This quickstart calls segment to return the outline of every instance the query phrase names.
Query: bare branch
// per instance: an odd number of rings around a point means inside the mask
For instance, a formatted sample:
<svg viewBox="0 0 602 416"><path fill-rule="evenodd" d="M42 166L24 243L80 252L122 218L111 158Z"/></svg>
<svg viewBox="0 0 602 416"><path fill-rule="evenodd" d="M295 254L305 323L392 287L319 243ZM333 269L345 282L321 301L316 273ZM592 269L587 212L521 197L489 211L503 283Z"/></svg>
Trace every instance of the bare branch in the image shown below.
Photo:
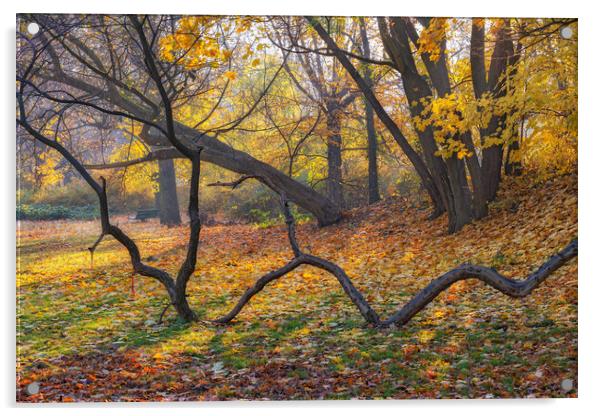
<svg viewBox="0 0 602 416"><path fill-rule="evenodd" d="M220 186L225 187L229 187L233 189L237 188L238 186L247 180L252 179L264 179L260 177L262 176L256 175L245 175L234 181L230 182L216 182L208 184L205 186L214 187Z"/></svg>

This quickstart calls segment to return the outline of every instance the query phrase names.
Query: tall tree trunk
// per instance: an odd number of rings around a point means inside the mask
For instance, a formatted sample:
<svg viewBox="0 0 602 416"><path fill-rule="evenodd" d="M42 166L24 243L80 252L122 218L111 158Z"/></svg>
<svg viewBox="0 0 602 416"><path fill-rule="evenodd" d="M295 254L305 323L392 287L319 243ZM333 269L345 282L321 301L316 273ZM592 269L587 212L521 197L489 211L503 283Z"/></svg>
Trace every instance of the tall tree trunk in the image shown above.
<svg viewBox="0 0 602 416"><path fill-rule="evenodd" d="M487 201L492 201L495 197L497 193L501 179L503 160L503 143L496 143L491 145L486 142L489 137L496 136L497 132L506 128L506 117L503 115L498 115L494 114L485 129L481 129L481 135L483 150L482 167L484 182L484 193ZM496 41L492 55L487 80L487 91L491 93L494 98L500 98L506 95L507 91L506 85L508 68L517 57L514 52L514 46L512 40L509 35L509 24L506 20L503 27L498 31ZM473 75L475 70L480 74L485 72L480 67L473 70ZM475 57L475 64L481 65L481 61L477 62ZM483 35L477 32L477 36L483 36ZM482 83L482 75L478 75L481 79ZM473 30L475 26L473 23Z"/></svg>
<svg viewBox="0 0 602 416"><path fill-rule="evenodd" d="M469 131L455 134L451 139L463 143L469 153L463 161L457 159L455 155L447 162L451 189L454 194L454 215L459 216L456 222L460 228L473 217L478 219L487 216L487 201L484 194L484 187L481 168L471 134ZM427 70L430 79L438 97L445 97L452 93L451 84L446 61L446 39L444 35L439 42L439 57L435 60L430 53L424 52L420 54L422 60ZM412 22L408 19L395 18L394 27L399 36L407 36L419 49L419 37ZM432 18L418 18L421 24L427 27L432 23ZM472 186L472 191L469 187L464 165L469 169ZM458 113L459 118L463 116L459 111ZM401 29L405 27L406 33Z"/></svg>
<svg viewBox="0 0 602 416"><path fill-rule="evenodd" d="M327 161L328 167L327 190L328 197L337 207L342 208L344 205L344 201L342 183L342 146L341 129L338 109L330 106L327 116L327 126L328 130L327 143Z"/></svg>
<svg viewBox="0 0 602 416"><path fill-rule="evenodd" d="M370 205L380 200L378 184L377 149L377 141L374 120L374 110L367 98L364 98L367 136L368 177L368 201ZM360 34L362 42L362 52L363 56L369 59L371 58L371 50L364 18L360 16L359 20ZM368 87L372 89L373 87L372 72L370 66L365 65L363 76Z"/></svg>
<svg viewBox="0 0 602 416"><path fill-rule="evenodd" d="M448 231L452 233L457 231L472 220L473 216L471 195L467 182L464 162L454 156L444 160L437 155L438 147L434 137L433 129L429 125L425 130L414 126L420 140L426 162L436 185L445 202L445 207L448 214ZM426 80L418 71L410 45L410 33L404 21L400 18L392 18L389 25L383 18L379 18L379 27L384 46L401 75L403 87L410 111L413 118L423 117L423 101L431 99L433 94L429 85ZM449 81L446 77L446 68L439 66L430 68L430 73L434 75L432 81L442 93L449 91Z"/></svg>
<svg viewBox="0 0 602 416"><path fill-rule="evenodd" d="M374 123L374 112L370 103L365 100L366 124L367 136L368 176L368 200L370 205L380 200L378 177L377 150L377 140L376 131Z"/></svg>
<svg viewBox="0 0 602 416"><path fill-rule="evenodd" d="M158 180L159 182L159 215L161 224L172 226L181 224L181 220L176 185L175 169L173 159L158 160L159 170Z"/></svg>
<svg viewBox="0 0 602 416"><path fill-rule="evenodd" d="M448 231L452 233L458 231L466 224L472 221L472 207L470 191L467 184L464 162L454 156L444 159L437 155L438 147L435 140L432 128L430 126L425 129L415 128L421 143L427 164L440 193L443 197L448 215ZM404 29L400 28L398 41L405 46L400 47L398 42L398 52L397 59L402 70L401 75L403 86L410 111L413 118L421 117L424 107L421 103L423 99L432 97L431 90L425 79L419 74L409 51L409 40Z"/></svg>

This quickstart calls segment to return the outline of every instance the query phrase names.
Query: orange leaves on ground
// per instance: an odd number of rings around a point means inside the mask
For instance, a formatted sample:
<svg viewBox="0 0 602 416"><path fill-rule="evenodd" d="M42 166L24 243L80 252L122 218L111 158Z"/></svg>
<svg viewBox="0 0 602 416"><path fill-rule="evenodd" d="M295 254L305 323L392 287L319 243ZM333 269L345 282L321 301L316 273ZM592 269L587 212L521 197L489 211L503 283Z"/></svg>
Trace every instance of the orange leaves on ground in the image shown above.
<svg viewBox="0 0 602 416"><path fill-rule="evenodd" d="M32 401L99 400L193 400L247 398L457 397L493 395L497 397L574 395L577 390L563 391L559 383L576 375L577 261L572 262L554 274L528 298L513 301L475 281L457 283L401 330L375 331L366 326L333 277L306 265L270 285L250 302L232 325L219 328L202 322L183 326L169 309L162 326L155 322L166 301L163 287L138 275L134 281L137 297L130 297L130 267L127 253L112 240L103 241L95 256L93 269L86 249L97 236L98 223L22 223L19 229L18 312L19 399ZM307 222L298 227L298 243L308 251L337 262L382 315L390 314L438 275L463 262L488 265L511 277L521 278L577 235L577 176L566 176L535 185L519 181L505 184L488 217L465 227L461 232L448 236L444 218L427 222L428 210L397 198L345 213L343 222L323 229ZM291 259L284 226L261 228L249 225L217 225L203 228L198 266L189 286L190 304L207 320L227 312L258 277ZM130 223L119 217L115 220L140 243L143 259L174 274L185 253L186 226L165 228L155 223ZM22 389L34 380L41 384L40 394L27 397Z"/></svg>

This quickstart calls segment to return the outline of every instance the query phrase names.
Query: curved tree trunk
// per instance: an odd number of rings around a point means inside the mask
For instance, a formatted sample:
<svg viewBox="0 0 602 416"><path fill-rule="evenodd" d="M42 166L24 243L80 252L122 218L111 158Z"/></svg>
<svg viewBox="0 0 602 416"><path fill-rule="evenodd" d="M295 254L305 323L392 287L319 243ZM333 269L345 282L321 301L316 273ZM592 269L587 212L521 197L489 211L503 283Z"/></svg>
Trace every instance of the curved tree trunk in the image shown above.
<svg viewBox="0 0 602 416"><path fill-rule="evenodd" d="M284 173L244 152L237 150L214 137L200 132L174 120L174 128L177 138L185 144L202 146L201 160L208 162L243 175L257 175L271 179L269 187L277 193L285 192L288 198L315 216L320 226L330 225L338 221L341 217L341 210L327 198L306 185L289 177ZM47 75L47 79L72 87L92 95L100 97L120 109L140 119L149 120L155 119L151 113L143 107L118 94L101 89L74 77L63 71ZM184 157L157 128L151 127L147 133L140 136L149 146L160 147L161 159ZM71 100L60 100L54 99L58 102L67 103ZM159 120L158 125L164 128L164 122ZM142 161L153 160L144 157Z"/></svg>
<svg viewBox="0 0 602 416"><path fill-rule="evenodd" d="M312 214L317 218L319 225L324 226L337 222L341 217L341 210L334 203L308 186L293 179L272 166L257 159L244 152L235 149L211 136L199 132L182 124L175 122L176 134L180 140L191 142L203 147L200 160L208 162L243 175L254 175L269 179L270 184L265 184L277 193L284 192L289 199ZM149 132L149 141L162 143L165 139L162 134L152 127ZM178 153L174 150L172 153L176 158Z"/></svg>

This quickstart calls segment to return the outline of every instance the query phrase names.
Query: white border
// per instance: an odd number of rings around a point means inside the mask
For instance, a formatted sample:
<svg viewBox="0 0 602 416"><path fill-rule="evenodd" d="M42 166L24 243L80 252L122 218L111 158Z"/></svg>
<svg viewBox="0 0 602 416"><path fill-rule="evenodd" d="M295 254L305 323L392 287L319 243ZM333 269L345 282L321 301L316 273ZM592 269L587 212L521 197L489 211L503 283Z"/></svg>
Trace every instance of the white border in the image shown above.
<svg viewBox="0 0 602 416"><path fill-rule="evenodd" d="M353 415L376 411L379 415L400 413L453 415L526 413L565 414L592 414L602 395L602 368L600 364L600 327L602 283L598 263L602 213L601 185L602 130L598 121L602 116L600 102L602 95L600 77L602 65L600 44L602 20L592 1L545 1L506 0L495 2L456 0L405 1L401 0L302 0L294 1L272 0L226 0L209 2L200 0L129 1L125 0L104 0L92 3L79 0L29 0L11 4L2 3L2 43L1 66L4 98L1 102L2 108L4 144L0 194L3 198L2 209L2 237L1 256L3 291L4 336L0 344L3 354L0 370L2 384L0 390L9 413L42 413L51 415L75 412L90 414L106 412L108 405L30 406L14 405L15 297L14 269L15 261L15 152L14 96L15 12L134 13L242 14L387 15L579 17L579 220L580 224L579 291L579 399L545 400L433 401L339 402L282 402L260 403L230 402L226 403L146 404L112 405L113 411L130 415L161 415L173 408L177 413L235 415L245 414L280 415L341 413Z"/></svg>

